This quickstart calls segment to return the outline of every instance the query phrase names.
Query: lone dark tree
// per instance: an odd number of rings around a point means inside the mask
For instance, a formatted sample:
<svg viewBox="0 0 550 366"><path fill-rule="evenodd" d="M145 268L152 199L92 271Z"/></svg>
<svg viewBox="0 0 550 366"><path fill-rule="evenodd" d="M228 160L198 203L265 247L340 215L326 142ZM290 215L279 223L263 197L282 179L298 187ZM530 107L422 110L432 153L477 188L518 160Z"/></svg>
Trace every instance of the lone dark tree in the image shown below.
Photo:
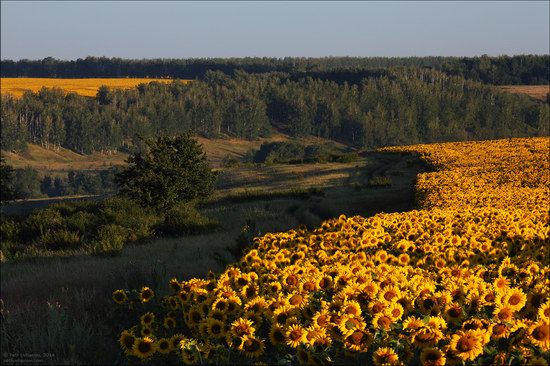
<svg viewBox="0 0 550 366"><path fill-rule="evenodd" d="M125 195L137 201L143 206L153 207L162 210L168 209L181 202L187 202L197 199L209 197L213 192L217 174L210 169L205 152L197 141L191 137L190 132L176 137L159 137L155 139L143 140L145 147L144 151L133 154L127 159L128 166L117 174L115 178L120 194Z"/></svg>
<svg viewBox="0 0 550 366"><path fill-rule="evenodd" d="M4 159L0 157L0 202L4 202L11 201L17 198L17 192L13 186L14 178L14 171L12 167L6 163Z"/></svg>

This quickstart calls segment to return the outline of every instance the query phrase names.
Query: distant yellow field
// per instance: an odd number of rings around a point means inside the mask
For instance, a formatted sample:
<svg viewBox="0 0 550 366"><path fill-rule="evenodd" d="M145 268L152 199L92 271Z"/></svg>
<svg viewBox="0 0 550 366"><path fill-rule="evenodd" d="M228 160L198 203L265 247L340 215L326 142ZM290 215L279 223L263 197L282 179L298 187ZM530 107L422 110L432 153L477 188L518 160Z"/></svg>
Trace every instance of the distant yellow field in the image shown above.
<svg viewBox="0 0 550 366"><path fill-rule="evenodd" d="M155 81L168 83L174 81L170 79L126 78L98 78L74 79L39 78L0 78L0 90L2 94L6 93L10 93L17 97L21 97L26 90L30 90L36 92L43 87L49 88L58 87L68 92L73 92L85 96L95 96L100 86L105 85L111 88L118 88L127 89L132 88L142 83L147 83Z"/></svg>

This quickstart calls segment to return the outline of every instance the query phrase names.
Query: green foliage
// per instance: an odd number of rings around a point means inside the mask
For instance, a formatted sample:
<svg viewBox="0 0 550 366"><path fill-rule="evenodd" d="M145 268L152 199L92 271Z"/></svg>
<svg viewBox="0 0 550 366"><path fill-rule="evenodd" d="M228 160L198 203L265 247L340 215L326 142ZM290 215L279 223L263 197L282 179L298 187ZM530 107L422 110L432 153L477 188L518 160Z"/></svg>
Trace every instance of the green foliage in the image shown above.
<svg viewBox="0 0 550 366"><path fill-rule="evenodd" d="M97 255L106 256L113 256L121 254L124 244L128 241L130 229L118 225L109 224L101 227L97 233L97 239L92 244L92 252Z"/></svg>
<svg viewBox="0 0 550 366"><path fill-rule="evenodd" d="M194 205L187 203L182 203L172 208L164 214L164 220L158 225L158 230L161 234L174 237L181 236L188 234L198 234L210 232L217 229L219 225L216 221L210 219L200 214L194 206Z"/></svg>
<svg viewBox="0 0 550 366"><path fill-rule="evenodd" d="M120 193L138 202L145 207L154 207L158 209L168 209L180 202L187 202L197 199L203 199L208 197L213 193L216 175L209 167L206 155L203 151L202 146L188 133L174 137L159 137L155 140L146 140L147 149L142 153L137 153L130 156L127 161L128 165L123 171L116 175L116 181L120 188Z"/></svg>
<svg viewBox="0 0 550 366"><path fill-rule="evenodd" d="M235 65L226 64L229 74L204 69L205 79L186 83L174 82L170 84L150 83L128 90L102 90L96 99L75 95L65 96L54 91L43 90L38 93L28 93L19 99L2 96L0 112L2 117L1 136L3 149L17 149L29 142L40 143L44 146L61 146L86 154L97 151L140 151L144 144L135 137L172 136L190 131L205 137L234 136L248 139L269 136L273 128L293 136L314 136L338 141L360 148L447 141L548 135L548 124L543 111L548 104L531 100L524 96L506 94L469 79L498 83L505 80L509 84L517 82L538 83L548 79L548 57L486 58L465 60L456 58L443 73L440 69L445 62L437 58L401 60L380 59L376 61L324 60L320 63L356 65L378 64L385 69L368 69L309 71L304 59L293 61L303 65L303 71L287 65L281 69L293 69L287 73L247 73L234 71ZM94 176L83 185L95 187L98 183ZM436 64L439 68L429 69L422 67ZM398 63L408 68L394 68ZM527 73L518 73L523 67Z"/></svg>
<svg viewBox="0 0 550 366"><path fill-rule="evenodd" d="M22 169L16 169L13 184L14 190L15 188L17 198L27 199L34 197L41 197L40 186L37 170L29 167Z"/></svg>
<svg viewBox="0 0 550 366"><path fill-rule="evenodd" d="M367 184L371 187L384 187L391 186L392 182L392 181L389 177L383 176L374 176L373 178L369 179L369 184Z"/></svg>
<svg viewBox="0 0 550 366"><path fill-rule="evenodd" d="M140 207L137 203L127 198L121 197L116 197L105 200L100 206L98 215L98 222L104 225L113 224L129 229L129 240L137 240L149 237L153 234L153 227L157 224L159 220L158 216L149 209Z"/></svg>
<svg viewBox="0 0 550 366"><path fill-rule="evenodd" d="M286 163L290 164L309 163L314 163L337 162L346 163L354 161L358 159L357 153L353 152L345 152L331 144L320 144L304 145L294 141L280 142L263 143L260 148L255 154L253 160L256 163Z"/></svg>
<svg viewBox="0 0 550 366"><path fill-rule="evenodd" d="M64 218L64 224L69 230L77 232L81 235L85 235L89 233L95 229L98 225L98 219L97 215L91 212L79 211L65 217Z"/></svg>
<svg viewBox="0 0 550 366"><path fill-rule="evenodd" d="M6 163L4 159L0 157L0 202L4 202L13 200L17 198L16 191L14 187L14 171L12 167Z"/></svg>
<svg viewBox="0 0 550 366"><path fill-rule="evenodd" d="M28 218L23 223L21 233L23 240L29 241L49 231L54 231L63 227L63 217L61 213L54 208L48 207L48 208L36 210L30 214Z"/></svg>
<svg viewBox="0 0 550 366"><path fill-rule="evenodd" d="M79 234L75 232L65 229L60 229L58 230L48 230L42 234L41 233L40 237L36 240L39 247L50 250L73 249L78 249L81 245L81 240Z"/></svg>

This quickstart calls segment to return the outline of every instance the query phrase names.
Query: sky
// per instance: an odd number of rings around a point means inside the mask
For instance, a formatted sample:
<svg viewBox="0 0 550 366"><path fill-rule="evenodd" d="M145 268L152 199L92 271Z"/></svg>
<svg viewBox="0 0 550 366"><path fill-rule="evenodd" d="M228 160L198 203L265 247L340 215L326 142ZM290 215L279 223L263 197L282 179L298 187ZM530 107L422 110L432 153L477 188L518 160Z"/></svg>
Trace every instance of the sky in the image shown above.
<svg viewBox="0 0 550 366"><path fill-rule="evenodd" d="M1 1L1 59L41 59L47 57L69 60L91 56L102 56L140 59L147 58L243 57L250 56L268 57L379 56L459 56L535 54L550 54L549 1L497 1L477 2L473 1L377 2L373 1L357 2L327 1L283 2L221 1L194 2L172 1L163 2L129 1L112 2L58 1Z"/></svg>

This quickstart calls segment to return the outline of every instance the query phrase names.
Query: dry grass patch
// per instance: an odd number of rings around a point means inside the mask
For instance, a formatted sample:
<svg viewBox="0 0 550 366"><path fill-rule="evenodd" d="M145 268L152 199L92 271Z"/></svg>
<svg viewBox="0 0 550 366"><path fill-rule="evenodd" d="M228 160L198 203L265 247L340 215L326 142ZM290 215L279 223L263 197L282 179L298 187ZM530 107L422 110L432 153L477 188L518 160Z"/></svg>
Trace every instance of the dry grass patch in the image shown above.
<svg viewBox="0 0 550 366"><path fill-rule="evenodd" d="M498 88L505 92L513 93L518 94L524 94L529 96L537 100L546 101L547 95L550 91L550 85L508 85L506 86L499 86Z"/></svg>

